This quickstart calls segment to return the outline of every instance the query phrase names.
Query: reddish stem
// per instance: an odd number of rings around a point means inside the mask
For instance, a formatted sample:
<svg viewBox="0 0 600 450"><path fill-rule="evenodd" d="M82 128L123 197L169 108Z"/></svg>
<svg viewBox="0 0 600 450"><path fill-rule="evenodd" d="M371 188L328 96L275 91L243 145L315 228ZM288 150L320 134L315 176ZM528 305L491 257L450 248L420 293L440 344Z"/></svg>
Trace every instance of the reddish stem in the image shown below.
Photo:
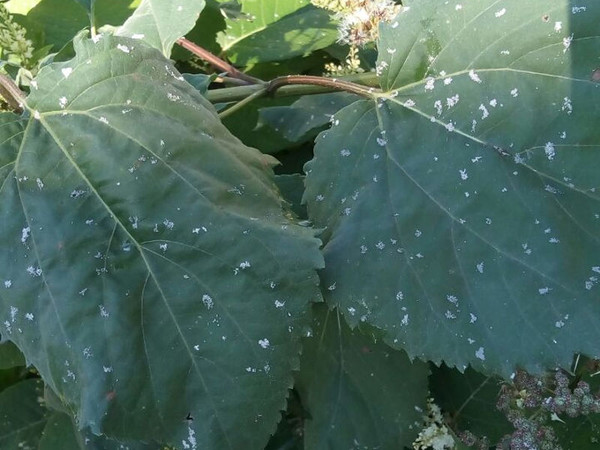
<svg viewBox="0 0 600 450"><path fill-rule="evenodd" d="M350 92L364 97L371 98L373 93L379 91L379 89L368 87L354 83L333 78L304 75L291 75L276 78L269 82L267 89L267 93L271 94L281 87L287 85L292 85L296 84L303 85L311 85L322 86L322 87Z"/></svg>
<svg viewBox="0 0 600 450"><path fill-rule="evenodd" d="M240 71L233 66L207 50L184 38L180 38L176 42L181 46L208 63L220 70L228 73L230 77L236 78L244 81L248 84L257 84L262 83L262 80L250 76Z"/></svg>

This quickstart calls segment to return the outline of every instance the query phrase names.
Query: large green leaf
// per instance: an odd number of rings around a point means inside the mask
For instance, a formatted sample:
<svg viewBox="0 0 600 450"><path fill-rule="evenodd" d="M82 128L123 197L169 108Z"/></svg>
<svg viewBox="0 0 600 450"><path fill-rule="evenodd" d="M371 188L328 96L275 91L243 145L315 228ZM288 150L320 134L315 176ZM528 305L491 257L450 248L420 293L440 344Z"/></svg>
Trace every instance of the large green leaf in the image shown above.
<svg viewBox="0 0 600 450"><path fill-rule="evenodd" d="M165 56L169 57L175 41L183 36L192 29L205 5L205 0L190 0L178 2L159 0L143 0L135 11L115 33L117 35L143 40L150 45L160 50Z"/></svg>
<svg viewBox="0 0 600 450"><path fill-rule="evenodd" d="M204 448L259 448L265 444L278 421L298 359L300 334L308 302L319 298L315 268L323 264L312 230L296 226L285 216L271 170L273 159L241 144L221 125L210 103L181 77L160 53L135 40L105 36L97 42L77 39L75 59L43 68L25 105L30 117L0 115L0 249L0 332L16 343L77 419L77 424L119 439L155 439Z"/></svg>
<svg viewBox="0 0 600 450"><path fill-rule="evenodd" d="M329 303L338 305L351 325L366 321L386 332L388 344L406 349L410 355L463 368L470 362L476 370L507 376L518 366L537 372L545 368L569 365L574 351L600 356L598 285L600 266L600 197L598 192L600 155L600 84L593 80L600 50L600 3L589 0L572 7L569 1L476 0L458 4L421 0L405 2L407 7L394 22L381 27L379 69L384 92L344 108L335 116L332 128L317 139L316 157L308 166L306 199L314 225L326 228L324 283Z"/></svg>
<svg viewBox="0 0 600 450"><path fill-rule="evenodd" d="M412 425L420 422L427 393L428 365L418 361L410 362L405 353L393 350L382 343L375 343L358 330L351 331L336 310L330 312L325 305L314 305L315 314L313 336L307 340L303 352L299 377L299 388L304 406L310 415L305 424L304 442L307 449L329 449L372 448L393 449L411 445L419 430Z"/></svg>
<svg viewBox="0 0 600 450"><path fill-rule="evenodd" d="M308 0L265 1L259 0L245 0L242 4L242 12L246 15L236 19L228 19L226 31L219 34L219 42L223 50L234 63L242 65L254 64L259 62L278 61L301 55L306 55L315 50L324 48L334 43L338 36L336 24L325 10L312 6Z"/></svg>

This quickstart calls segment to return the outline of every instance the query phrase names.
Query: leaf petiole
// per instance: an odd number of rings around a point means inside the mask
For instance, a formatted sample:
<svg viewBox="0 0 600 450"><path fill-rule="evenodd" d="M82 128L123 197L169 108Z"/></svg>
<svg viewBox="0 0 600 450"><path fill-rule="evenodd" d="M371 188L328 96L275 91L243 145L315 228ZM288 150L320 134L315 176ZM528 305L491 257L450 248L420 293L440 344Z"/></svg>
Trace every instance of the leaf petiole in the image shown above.
<svg viewBox="0 0 600 450"><path fill-rule="evenodd" d="M364 96L371 97L381 92L379 88L379 81L375 73L362 73L341 78L310 77L301 75L295 75L294 78L286 77L287 81L279 81L275 82L277 78L266 84L268 89L270 85L270 94L276 97L307 95L324 93L339 90L344 90ZM266 86L265 85L251 85L209 90L205 95L211 103L220 103L237 101L242 100ZM317 79L313 83L312 79Z"/></svg>
<svg viewBox="0 0 600 450"><path fill-rule="evenodd" d="M219 117L222 121L226 117L232 114L242 108L247 104L258 98L263 96L267 94L267 87L263 87L253 93L220 113L219 112Z"/></svg>
<svg viewBox="0 0 600 450"><path fill-rule="evenodd" d="M23 110L24 97L25 98L24 94L14 82L11 78L4 74L0 74L0 94L6 101L11 108L17 113L21 113Z"/></svg>
<svg viewBox="0 0 600 450"><path fill-rule="evenodd" d="M247 84L260 84L265 83L259 79L246 74L240 71L230 64L210 52L185 38L181 38L176 41L178 45L179 45L205 61L223 72L227 72L230 77L242 80Z"/></svg>
<svg viewBox="0 0 600 450"><path fill-rule="evenodd" d="M318 86L334 90L340 90L356 94L368 98L372 98L374 93L381 93L380 89L373 87L369 87L349 81L334 78L314 76L304 75L290 75L276 78L269 82L267 88L267 93L272 94L282 87L292 85L309 85Z"/></svg>

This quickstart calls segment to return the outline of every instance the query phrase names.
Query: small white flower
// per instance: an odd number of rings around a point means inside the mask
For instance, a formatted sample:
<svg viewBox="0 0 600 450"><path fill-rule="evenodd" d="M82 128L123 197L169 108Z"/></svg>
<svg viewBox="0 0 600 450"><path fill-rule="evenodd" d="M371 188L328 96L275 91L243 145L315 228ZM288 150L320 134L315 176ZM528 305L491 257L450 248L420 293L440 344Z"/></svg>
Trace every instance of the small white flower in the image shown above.
<svg viewBox="0 0 600 450"><path fill-rule="evenodd" d="M378 36L378 27L380 22L389 22L400 12L401 6L390 0L312 0L313 4L318 7L330 10L334 14L334 18L338 20L339 41L344 44L348 44L352 46L363 46L368 43L376 40Z"/></svg>

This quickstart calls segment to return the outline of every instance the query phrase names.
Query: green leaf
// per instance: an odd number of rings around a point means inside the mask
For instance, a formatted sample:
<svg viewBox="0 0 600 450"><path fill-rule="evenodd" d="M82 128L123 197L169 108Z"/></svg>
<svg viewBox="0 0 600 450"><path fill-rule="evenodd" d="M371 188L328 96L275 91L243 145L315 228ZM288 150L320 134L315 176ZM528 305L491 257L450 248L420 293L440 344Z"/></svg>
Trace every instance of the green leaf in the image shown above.
<svg viewBox="0 0 600 450"><path fill-rule="evenodd" d="M25 361L23 355L19 350L11 341L0 344L0 370L5 369L9 369L14 367L23 366L25 365Z"/></svg>
<svg viewBox="0 0 600 450"><path fill-rule="evenodd" d="M311 53L307 56L297 56L281 61L274 61L258 63L246 68L245 72L250 75L263 80L270 80L279 76L285 76L291 74L311 74L319 76L323 74L324 67L331 59L325 50L318 50Z"/></svg>
<svg viewBox="0 0 600 450"><path fill-rule="evenodd" d="M306 208L302 203L302 199L304 191L304 176L296 173L294 174L288 174L276 175L275 181L284 198L288 202L291 209L298 218L303 220L307 218L307 213Z"/></svg>
<svg viewBox="0 0 600 450"><path fill-rule="evenodd" d="M304 96L299 99L289 106L273 106L262 108L259 112L261 120L277 131L287 140L291 142L298 142L316 136L318 130L329 123L333 115L342 108L356 101L357 96L349 93L338 92Z"/></svg>
<svg viewBox="0 0 600 450"><path fill-rule="evenodd" d="M200 92L201 94L205 95L211 82L213 82L217 75L195 74L184 74L182 75L186 82L187 82Z"/></svg>
<svg viewBox="0 0 600 450"><path fill-rule="evenodd" d="M116 36L123 36L138 39L142 39L148 44L160 50L166 57L170 56L174 43L192 29L205 5L205 0L190 0L183 2L177 2L158 0L143 0L135 11L116 32Z"/></svg>
<svg viewBox="0 0 600 450"><path fill-rule="evenodd" d="M600 439L600 414L591 414L586 416L582 416L575 418L564 417L563 423L559 422L553 422L553 427L556 432L559 442L565 449L592 450L597 448L598 443Z"/></svg>
<svg viewBox="0 0 600 450"><path fill-rule="evenodd" d="M90 19L85 9L72 0L42 0L27 13L27 18L44 31L45 43L53 46L53 51L58 51L70 41L82 29L90 26ZM129 6L132 0L94 0L94 13L97 27L107 24L120 25L131 13Z"/></svg>
<svg viewBox="0 0 600 450"><path fill-rule="evenodd" d="M39 379L28 379L15 384L0 392L0 449L19 449L36 448L46 421L45 415L46 411L40 404L39 399L41 398L43 385Z"/></svg>
<svg viewBox="0 0 600 450"><path fill-rule="evenodd" d="M268 153L273 154L294 145L286 140L278 132L260 122L260 110L267 105L278 104L282 104L287 105L291 102L290 98L281 97L276 99L270 98L259 98L239 110L224 118L223 122L230 132L243 142L244 144L258 149L264 153Z"/></svg>
<svg viewBox="0 0 600 450"><path fill-rule="evenodd" d="M219 34L219 42L223 50L234 63L241 65L250 65L261 62L284 60L295 56L306 55L316 50L324 48L334 43L338 37L336 24L326 11L315 7L307 0L288 0L284 2L273 1L269 2L258 0L247 0L242 3L242 12L247 16L233 20L226 20L227 26L226 31Z"/></svg>
<svg viewBox="0 0 600 450"><path fill-rule="evenodd" d="M227 33L224 35L219 35L219 40L224 52L233 47L239 42L258 32L262 31L270 24L310 4L310 0L290 0L283 2L263 2L259 0L245 0L242 5L242 11L234 17L227 16L226 25Z"/></svg>
<svg viewBox="0 0 600 450"><path fill-rule="evenodd" d="M319 298L315 269L323 265L312 230L296 226L284 214L271 169L272 158L243 145L224 128L209 102L183 79L160 53L139 41L103 36L98 42L76 40L74 60L44 67L26 103L28 117L0 115L0 230L0 280L11 281L0 289L0 332L13 340L77 419L78 425L120 440L145 439L216 449L264 446L279 420L298 360L300 334L309 301Z"/></svg>
<svg viewBox="0 0 600 450"><path fill-rule="evenodd" d="M277 430L271 437L264 450L304 450L303 439L303 421L305 417L305 412L300 402L299 396L296 390L290 390L287 409L282 415L282 419L278 425Z"/></svg>
<svg viewBox="0 0 600 450"><path fill-rule="evenodd" d="M413 426L415 422L420 422L427 395L427 365L418 361L410 362L405 353L393 350L382 343L375 343L357 330L350 330L336 310L329 311L325 305L314 305L314 328L313 337L305 342L298 379L302 401L310 416L305 422L304 442L307 449L400 448L411 445L419 430Z"/></svg>
<svg viewBox="0 0 600 450"><path fill-rule="evenodd" d="M91 13L95 3L95 0L74 0L76 1L80 4L87 10L90 15Z"/></svg>
<svg viewBox="0 0 600 450"><path fill-rule="evenodd" d="M125 449L130 450L157 450L165 448L157 444L147 444L140 442L133 442L121 443L116 441L110 440L103 436L97 436L88 431L79 431L74 423L72 418L63 413L54 413L48 417L39 442L38 450L121 450Z"/></svg>
<svg viewBox="0 0 600 450"><path fill-rule="evenodd" d="M600 336L597 319L598 280L600 269L599 194L600 134L596 119L600 114L600 84L591 79L600 49L598 3L587 0L572 9L566 0L501 1L481 0L461 4L419 0L405 2L408 7L393 23L381 27L379 67L384 92L344 108L334 117L334 126L318 138L313 161L308 166L306 197L310 219L324 231L326 267L322 277L330 305L338 305L351 326L364 320L386 332L389 345L407 350L408 355L463 368L470 364L478 371L508 376L518 366L533 372L569 364L575 350L593 356L600 355Z"/></svg>
<svg viewBox="0 0 600 450"><path fill-rule="evenodd" d="M89 19L83 7L72 0L43 0L28 12L27 17L31 22L39 24L38 27L43 30L46 44L53 45L55 51L57 51L73 38L75 34L83 28L89 25Z"/></svg>
<svg viewBox="0 0 600 450"><path fill-rule="evenodd" d="M48 419L43 431L43 435L40 441L39 450L83 450L90 447L86 447L82 446L83 442L80 442L77 438L78 436L75 432L72 420L67 414L61 413L53 413Z"/></svg>
<svg viewBox="0 0 600 450"><path fill-rule="evenodd" d="M192 42L218 55L221 50L220 46L217 42L217 33L225 29L225 20L222 13L221 4L216 0L207 0L206 4L195 25L185 37ZM178 60L186 60L191 57L191 53L187 50L177 46L173 48L171 59Z"/></svg>
<svg viewBox="0 0 600 450"><path fill-rule="evenodd" d="M12 14L27 14L29 10L30 10L37 4L42 0L8 0L5 4L8 11Z"/></svg>
<svg viewBox="0 0 600 450"><path fill-rule="evenodd" d="M442 367L431 366L430 385L430 390L436 404L440 406L446 415L449 423L455 431L469 431L479 437L487 436L491 443L496 443L506 434L510 434L515 430L503 414L496 408L496 404L501 384L501 379L483 375L468 367L463 374L442 364Z"/></svg>
<svg viewBox="0 0 600 450"><path fill-rule="evenodd" d="M71 450L157 450L164 447L156 444L132 443L121 443L107 439L106 437L93 435L89 430L79 431L71 418L67 414L58 412L50 413L43 405L47 398L42 399L42 392L43 386L40 379L30 379L18 382L0 394L0 445L5 449Z"/></svg>

